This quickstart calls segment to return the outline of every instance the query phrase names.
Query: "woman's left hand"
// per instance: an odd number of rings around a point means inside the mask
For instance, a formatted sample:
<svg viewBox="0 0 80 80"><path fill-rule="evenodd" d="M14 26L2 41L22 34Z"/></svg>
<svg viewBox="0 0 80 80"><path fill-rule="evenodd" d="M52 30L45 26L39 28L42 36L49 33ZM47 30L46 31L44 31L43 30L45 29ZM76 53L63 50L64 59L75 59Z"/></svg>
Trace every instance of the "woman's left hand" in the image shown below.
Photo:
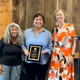
<svg viewBox="0 0 80 80"><path fill-rule="evenodd" d="M70 56L67 62L67 66L70 67L72 65L73 61L73 56Z"/></svg>
<svg viewBox="0 0 80 80"><path fill-rule="evenodd" d="M41 50L41 55L47 53L47 51L43 50L42 52Z"/></svg>

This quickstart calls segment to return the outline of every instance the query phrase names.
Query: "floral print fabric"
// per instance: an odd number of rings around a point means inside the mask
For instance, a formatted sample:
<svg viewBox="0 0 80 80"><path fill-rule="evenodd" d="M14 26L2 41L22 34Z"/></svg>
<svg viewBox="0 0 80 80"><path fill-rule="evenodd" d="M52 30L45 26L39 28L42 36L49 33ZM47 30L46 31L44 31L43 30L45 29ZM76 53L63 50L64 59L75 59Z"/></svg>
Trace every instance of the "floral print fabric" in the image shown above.
<svg viewBox="0 0 80 80"><path fill-rule="evenodd" d="M72 24L68 23L63 27L61 27L55 26L54 29L52 41L54 41L54 45L51 61L50 68L48 78L48 80L74 80L74 63L69 67L67 67L67 61L70 56L71 52L71 42L72 38L70 37L75 36L76 36L76 33L74 28Z"/></svg>

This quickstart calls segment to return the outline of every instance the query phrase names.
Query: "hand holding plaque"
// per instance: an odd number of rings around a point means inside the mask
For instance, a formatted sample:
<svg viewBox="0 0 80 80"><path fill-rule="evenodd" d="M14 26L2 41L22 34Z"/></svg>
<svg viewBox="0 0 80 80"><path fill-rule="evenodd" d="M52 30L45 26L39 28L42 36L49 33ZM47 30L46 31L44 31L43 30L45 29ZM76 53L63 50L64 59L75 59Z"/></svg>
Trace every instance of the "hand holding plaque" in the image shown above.
<svg viewBox="0 0 80 80"><path fill-rule="evenodd" d="M27 57L27 61L39 61L40 59L42 47L41 45L32 45L32 43L29 47L29 56Z"/></svg>

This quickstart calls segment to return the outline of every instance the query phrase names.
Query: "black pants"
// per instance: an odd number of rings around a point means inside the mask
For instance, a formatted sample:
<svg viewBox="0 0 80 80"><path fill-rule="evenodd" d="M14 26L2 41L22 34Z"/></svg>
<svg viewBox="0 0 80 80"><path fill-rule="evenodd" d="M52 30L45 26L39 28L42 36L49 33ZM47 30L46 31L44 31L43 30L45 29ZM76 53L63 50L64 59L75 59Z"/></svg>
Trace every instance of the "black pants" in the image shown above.
<svg viewBox="0 0 80 80"><path fill-rule="evenodd" d="M48 63L44 65L42 65L34 63L27 63L25 62L24 64L27 75L28 80L35 80L35 75L37 75L38 80L45 80L46 72L48 67Z"/></svg>

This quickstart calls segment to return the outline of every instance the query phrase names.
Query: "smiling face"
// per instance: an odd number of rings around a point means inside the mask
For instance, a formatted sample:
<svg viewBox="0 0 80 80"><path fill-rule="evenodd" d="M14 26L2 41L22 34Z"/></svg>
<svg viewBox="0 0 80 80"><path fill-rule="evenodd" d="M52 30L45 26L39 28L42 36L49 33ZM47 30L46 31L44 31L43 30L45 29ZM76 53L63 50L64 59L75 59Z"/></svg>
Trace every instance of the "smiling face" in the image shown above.
<svg viewBox="0 0 80 80"><path fill-rule="evenodd" d="M43 25L43 18L40 16L36 17L35 16L34 23L35 27L37 27L41 28Z"/></svg>
<svg viewBox="0 0 80 80"><path fill-rule="evenodd" d="M63 23L65 19L65 17L64 13L60 10L56 13L56 19L58 22L59 23Z"/></svg>
<svg viewBox="0 0 80 80"><path fill-rule="evenodd" d="M14 26L11 28L11 36L15 38L17 37L18 33L18 28Z"/></svg>

